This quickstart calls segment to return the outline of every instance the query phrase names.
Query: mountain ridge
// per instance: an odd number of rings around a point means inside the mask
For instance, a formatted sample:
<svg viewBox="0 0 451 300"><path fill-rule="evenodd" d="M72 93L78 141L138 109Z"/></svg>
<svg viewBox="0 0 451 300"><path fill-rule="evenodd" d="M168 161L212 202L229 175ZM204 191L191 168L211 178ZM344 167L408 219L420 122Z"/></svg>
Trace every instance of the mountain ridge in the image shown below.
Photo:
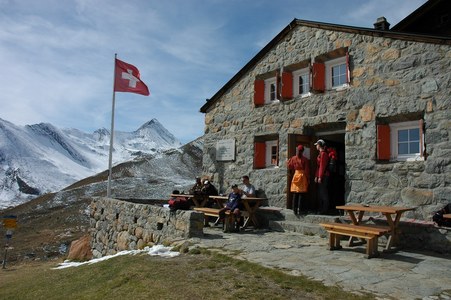
<svg viewBox="0 0 451 300"><path fill-rule="evenodd" d="M91 133L86 133L77 129L60 129L49 123L43 123L21 126L16 125L0 118L0 209L20 204L42 194L57 191L77 181L105 170L108 164L110 137L110 131L104 128L100 128ZM132 132L114 131L113 164L124 162L135 158L140 155L154 155L170 149L179 149L182 145L155 117Z"/></svg>

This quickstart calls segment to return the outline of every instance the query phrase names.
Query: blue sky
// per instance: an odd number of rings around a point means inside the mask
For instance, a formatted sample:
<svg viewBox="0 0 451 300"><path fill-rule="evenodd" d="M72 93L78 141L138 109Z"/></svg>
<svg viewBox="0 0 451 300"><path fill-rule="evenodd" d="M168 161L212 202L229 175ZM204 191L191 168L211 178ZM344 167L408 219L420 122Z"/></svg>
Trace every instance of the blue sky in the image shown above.
<svg viewBox="0 0 451 300"><path fill-rule="evenodd" d="M295 18L306 20L371 28L378 17L385 16L392 26L423 4L427 0L352 0L346 1L322 0L146 0L0 0L0 111L0 118L19 125L47 122L61 128L76 128L89 133L103 127L110 129L114 57L118 53L118 58L139 68L142 80L148 85L151 93L149 97L128 93L116 93L115 130L133 131L155 117L184 144L202 135L204 128L204 116L198 109L212 96L278 33Z"/></svg>

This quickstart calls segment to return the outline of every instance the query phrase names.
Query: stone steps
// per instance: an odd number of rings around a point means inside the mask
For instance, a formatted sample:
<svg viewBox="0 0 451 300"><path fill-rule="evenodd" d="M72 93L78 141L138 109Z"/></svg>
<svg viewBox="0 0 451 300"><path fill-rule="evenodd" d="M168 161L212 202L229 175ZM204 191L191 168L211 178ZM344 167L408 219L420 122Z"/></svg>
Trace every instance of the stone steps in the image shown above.
<svg viewBox="0 0 451 300"><path fill-rule="evenodd" d="M325 222L335 222L341 216L318 215L314 214L300 215L295 215L292 210L286 209L279 209L276 213L264 212L265 219L267 220L267 224L270 229L276 231L289 231L296 232L308 235L315 235L326 236L326 231L318 223Z"/></svg>

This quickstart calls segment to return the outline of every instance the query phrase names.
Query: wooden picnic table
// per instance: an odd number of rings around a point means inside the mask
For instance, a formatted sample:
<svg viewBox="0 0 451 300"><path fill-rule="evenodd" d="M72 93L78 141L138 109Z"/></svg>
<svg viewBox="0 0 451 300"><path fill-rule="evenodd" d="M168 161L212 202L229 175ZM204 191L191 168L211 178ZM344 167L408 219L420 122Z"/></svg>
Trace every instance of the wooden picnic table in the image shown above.
<svg viewBox="0 0 451 300"><path fill-rule="evenodd" d="M259 223L255 213L262 203L267 198L249 197L242 197L241 201L245 209L243 216L245 219L244 223L243 228L246 228L252 223L254 227L258 227ZM228 196L209 196L209 198L215 200L219 207L224 207L224 206L228 199Z"/></svg>
<svg viewBox="0 0 451 300"><path fill-rule="evenodd" d="M366 211L367 212L371 212L383 214L386 218L388 225L390 228L389 236L386 247L386 250L390 250L398 241L399 237L399 233L398 228L401 217L404 212L413 210L416 208L407 207L385 206L364 205L360 204L361 205L348 205L336 206L336 209L342 210L346 211L349 215L354 225L359 225L361 222ZM352 236L349 241L352 245Z"/></svg>

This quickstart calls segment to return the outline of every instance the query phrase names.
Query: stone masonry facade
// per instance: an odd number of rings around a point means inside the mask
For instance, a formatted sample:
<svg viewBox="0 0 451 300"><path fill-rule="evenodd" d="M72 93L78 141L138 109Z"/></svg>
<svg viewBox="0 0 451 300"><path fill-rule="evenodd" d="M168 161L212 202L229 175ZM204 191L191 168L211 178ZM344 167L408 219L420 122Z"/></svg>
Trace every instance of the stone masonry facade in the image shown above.
<svg viewBox="0 0 451 300"><path fill-rule="evenodd" d="M142 249L146 246L151 246L155 244L193 237L199 237L203 235L203 230L204 218L203 214L193 211L182 211L170 212L169 209L155 205L142 204L107 198L97 197L92 199L90 206L91 240L91 247L94 259L108 255L112 255L120 251Z"/></svg>
<svg viewBox="0 0 451 300"><path fill-rule="evenodd" d="M210 105L205 113L203 172L211 176L222 192L226 191L231 183L239 183L242 175L250 175L253 184L264 191L270 205L286 207L287 175L286 165L288 134L307 134L309 128L317 128L325 125L345 127L344 137L346 168L345 198L346 202L417 207L415 211L406 213L409 218L428 219L432 213L451 201L451 146L450 142L451 124L451 42L413 39L392 33L384 35L380 32L345 29L341 27L300 24L293 28L270 48L251 66ZM312 93L307 97L298 96L292 99L258 107L254 105L254 82L257 77L269 72L323 55L343 47L349 52L350 86L340 90L327 90L323 93ZM379 162L376 156L376 126L380 120L411 120L424 119L424 139L426 159L415 161ZM257 135L278 135L279 164L276 168L258 169L253 168L254 146L253 142ZM220 162L215 160L217 140L236 139L236 160L227 162Z"/></svg>

